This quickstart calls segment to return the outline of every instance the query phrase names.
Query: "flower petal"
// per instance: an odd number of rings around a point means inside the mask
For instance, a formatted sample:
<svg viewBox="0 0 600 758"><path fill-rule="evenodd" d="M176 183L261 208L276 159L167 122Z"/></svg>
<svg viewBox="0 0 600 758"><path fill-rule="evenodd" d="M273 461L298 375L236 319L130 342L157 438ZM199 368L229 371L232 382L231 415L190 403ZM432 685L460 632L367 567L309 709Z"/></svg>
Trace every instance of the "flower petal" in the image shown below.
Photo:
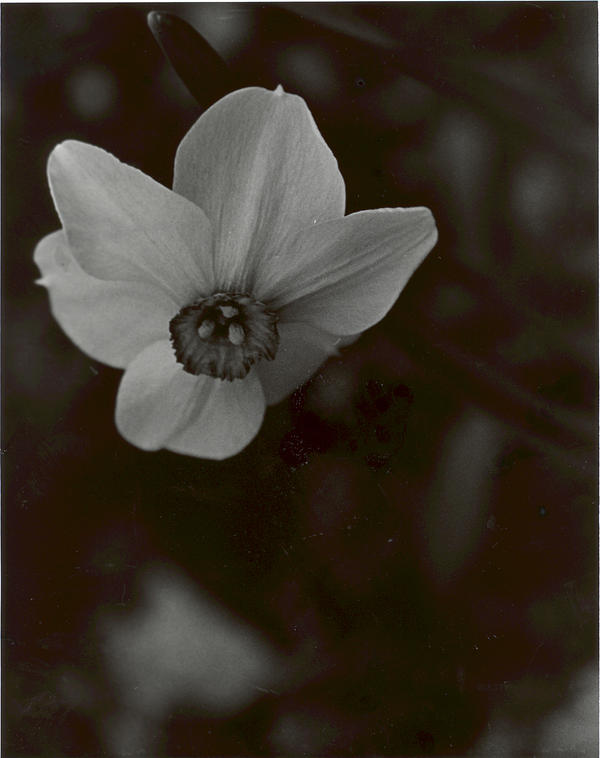
<svg viewBox="0 0 600 758"><path fill-rule="evenodd" d="M211 293L213 284L210 224L201 209L156 182L136 169L122 163L104 150L77 141L67 141L57 146L49 157L48 174L53 198L73 254L86 272L100 279L144 281L163 288L182 306L196 298Z"/></svg>
<svg viewBox="0 0 600 758"><path fill-rule="evenodd" d="M254 87L232 92L207 110L185 136L178 149L175 161L174 190L203 208L213 225L215 249L215 270L218 287L252 293L257 282L271 280L287 265L289 241L302 228L323 221L344 216L345 188L336 160L320 134L304 100L297 96L285 94L279 86L275 92Z"/></svg>
<svg viewBox="0 0 600 758"><path fill-rule="evenodd" d="M252 372L243 380L229 383L204 376L195 376L184 371L181 365L177 363L169 341L160 341L146 348L129 366L121 382L117 398L116 423L121 435L134 445L145 450L156 450L163 447L179 453L209 458L222 459L235 454L248 444L260 428L265 405L259 382Z"/></svg>
<svg viewBox="0 0 600 758"><path fill-rule="evenodd" d="M411 275L437 241L437 232L431 212L425 208L364 210L363 211L307 229L296 241L295 250L297 265L280 282L276 292L266 294L271 306L280 310L282 318L289 321L306 321L335 334L347 335L366 330L383 318L392 306Z"/></svg>
<svg viewBox="0 0 600 758"><path fill-rule="evenodd" d="M221 460L237 454L251 442L261 427L265 410L265 401L260 382L255 372L251 371L245 379L232 382L208 379L212 382L213 391L208 401L201 412L184 431L170 439L166 447L176 453L205 458Z"/></svg>
<svg viewBox="0 0 600 758"><path fill-rule="evenodd" d="M337 352L341 338L304 323L280 323L278 329L281 341L274 361L261 361L256 368L262 384L267 404L272 405L281 401L308 380L326 360L330 356Z"/></svg>
<svg viewBox="0 0 600 758"><path fill-rule="evenodd" d="M37 281L48 289L52 313L69 338L82 350L95 359L118 368L123 368L149 344L168 337L170 320L177 312L178 306L164 291L153 285L131 281L119 282L97 279L84 272L72 256L62 229L43 238L36 247L34 259L42 274L42 279Z"/></svg>

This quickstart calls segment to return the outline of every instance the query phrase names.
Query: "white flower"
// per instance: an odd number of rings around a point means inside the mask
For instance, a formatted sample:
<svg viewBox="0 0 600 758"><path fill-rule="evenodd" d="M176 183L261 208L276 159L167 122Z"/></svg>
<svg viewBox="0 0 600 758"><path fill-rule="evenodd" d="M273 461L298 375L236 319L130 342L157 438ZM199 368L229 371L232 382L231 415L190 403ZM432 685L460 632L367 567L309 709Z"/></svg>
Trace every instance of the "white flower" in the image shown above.
<svg viewBox="0 0 600 758"><path fill-rule="evenodd" d="M274 92L254 87L230 93L203 114L183 139L176 154L173 192L96 147L71 140L56 146L48 163L49 183L63 229L43 238L34 253L55 317L71 339L92 358L125 370L116 402L116 424L122 436L144 450L168 449L183 454L219 459L235 455L253 439L261 425L266 405L278 402L309 378L343 338L368 329L386 315L416 267L436 243L437 233L431 212L424 208L367 210L344 217L345 187L335 159L322 138L304 101L277 88Z"/></svg>

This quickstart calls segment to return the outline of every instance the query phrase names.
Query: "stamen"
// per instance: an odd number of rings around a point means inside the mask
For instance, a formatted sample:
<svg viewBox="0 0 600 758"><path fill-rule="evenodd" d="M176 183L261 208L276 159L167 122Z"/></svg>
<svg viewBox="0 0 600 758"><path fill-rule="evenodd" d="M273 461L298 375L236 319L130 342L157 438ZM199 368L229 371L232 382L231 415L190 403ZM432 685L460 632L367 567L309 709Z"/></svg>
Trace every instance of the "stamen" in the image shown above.
<svg viewBox="0 0 600 758"><path fill-rule="evenodd" d="M228 334L228 338L230 342L234 345L239 346L244 342L245 338L245 333L243 327L239 324L233 323L229 325Z"/></svg>
<svg viewBox="0 0 600 758"><path fill-rule="evenodd" d="M197 301L185 307L171 320L169 325L173 347L177 361L181 364L186 372L197 376L203 374L219 379L231 381L244 378L255 363L261 360L273 360L280 342L277 327L278 315L263 304L244 293L216 293L208 297Z"/></svg>
<svg viewBox="0 0 600 758"><path fill-rule="evenodd" d="M214 322L210 320L203 320L200 326L197 330L198 335L202 339L206 339L210 337L214 332L215 326Z"/></svg>
<svg viewBox="0 0 600 758"><path fill-rule="evenodd" d="M230 305L220 305L219 308L225 318L230 319L239 314L239 310L235 307Z"/></svg>

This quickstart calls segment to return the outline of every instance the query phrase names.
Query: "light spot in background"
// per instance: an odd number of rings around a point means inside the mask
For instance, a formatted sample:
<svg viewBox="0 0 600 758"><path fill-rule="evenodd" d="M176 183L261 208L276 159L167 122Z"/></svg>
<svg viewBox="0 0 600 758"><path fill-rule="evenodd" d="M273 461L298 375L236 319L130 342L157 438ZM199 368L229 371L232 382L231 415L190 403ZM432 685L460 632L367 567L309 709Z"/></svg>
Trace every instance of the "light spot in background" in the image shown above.
<svg viewBox="0 0 600 758"><path fill-rule="evenodd" d="M118 96L118 89L112 73L107 69L100 66L88 65L75 70L67 80L67 99L71 110L81 118L90 120L101 117L106 117L115 107Z"/></svg>
<svg viewBox="0 0 600 758"><path fill-rule="evenodd" d="M512 186L511 205L513 213L523 229L539 238L544 238L556 224L564 207L565 194L567 183L556 161L543 154L533 154L516 169Z"/></svg>
<svg viewBox="0 0 600 758"><path fill-rule="evenodd" d="M489 230L486 226L491 202L497 202L490 194L492 183L492 162L497 150L496 139L488 125L474 114L466 110L455 110L446 112L439 123L431 149L432 169L443 183L449 206L449 213L454 219L454 227L461 236L456 245L456 251L467 265L474 265L478 271L490 264Z"/></svg>
<svg viewBox="0 0 600 758"><path fill-rule="evenodd" d="M534 726L531 723L513 720L504 713L506 708L499 707L491 716L486 729L470 755L497 757L524 755L555 756L598 756L598 680L596 666L587 666L570 683L570 699L565 705L551 712L539 723ZM536 680L537 687L548 688L548 680Z"/></svg>
<svg viewBox="0 0 600 758"><path fill-rule="evenodd" d="M494 419L473 408L470 413L466 412L452 430L447 434L424 513L422 544L428 570L436 583L445 584L453 579L473 555L486 535L492 493L494 489L494 462L498 459L504 439L504 434Z"/></svg>
<svg viewBox="0 0 600 758"><path fill-rule="evenodd" d="M370 108L383 122L386 126L395 127L414 123L426 118L437 105L437 101L431 89L425 85L409 77L399 75L394 81L377 91L376 96L369 101Z"/></svg>
<svg viewBox="0 0 600 758"><path fill-rule="evenodd" d="M538 749L539 756L551 753L564 755L593 756L598 755L598 679L596 666L588 666L571 682L569 702L546 718L543 724Z"/></svg>
<svg viewBox="0 0 600 758"><path fill-rule="evenodd" d="M488 177L494 152L491 148L489 129L479 117L465 110L449 111L440 122L437 134L437 140L434 151L441 170L458 195L454 200L468 204L473 201L473 193L484 186L489 187Z"/></svg>
<svg viewBox="0 0 600 758"><path fill-rule="evenodd" d="M349 405L356 387L356 378L348 365L343 362L337 362L329 361L312 380L308 389L308 400L310 409L326 419L343 419L348 412Z"/></svg>
<svg viewBox="0 0 600 758"><path fill-rule="evenodd" d="M156 732L156 728L143 714L124 709L110 715L106 720L104 726L107 733L107 743L110 754L121 757L138 756L148 756L159 753L163 740Z"/></svg>
<svg viewBox="0 0 600 758"><path fill-rule="evenodd" d="M436 291L434 300L431 305L432 312L438 322L450 323L462 320L475 313L478 304L473 294L463 286L456 284L448 283Z"/></svg>
<svg viewBox="0 0 600 758"><path fill-rule="evenodd" d="M240 52L253 33L255 21L255 10L251 4L219 3L205 3L197 4L191 3L182 8L179 15L187 20L209 43L223 58L228 59Z"/></svg>
<svg viewBox="0 0 600 758"><path fill-rule="evenodd" d="M333 97L339 87L339 83L330 52L316 45L312 44L288 46L280 52L277 62L276 71L287 84L290 90L302 92L305 97L314 102L328 100Z"/></svg>
<svg viewBox="0 0 600 758"><path fill-rule="evenodd" d="M145 570L141 580L144 602L128 616L112 615L100 620L106 665L117 692L118 703L117 712L110 715L105 724L106 740L112 751L120 755L151 748L155 740L149 729L156 731L174 707L180 704L197 708L211 716L228 715L246 706L276 683L282 666L279 656L256 632L228 613L181 575L163 566Z"/></svg>

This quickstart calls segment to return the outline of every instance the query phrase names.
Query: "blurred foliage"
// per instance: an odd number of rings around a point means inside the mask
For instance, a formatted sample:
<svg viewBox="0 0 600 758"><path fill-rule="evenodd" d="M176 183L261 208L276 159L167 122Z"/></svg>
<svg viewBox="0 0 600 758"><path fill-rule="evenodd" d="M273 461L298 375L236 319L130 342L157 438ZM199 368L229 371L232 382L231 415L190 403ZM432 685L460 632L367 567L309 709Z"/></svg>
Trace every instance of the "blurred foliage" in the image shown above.
<svg viewBox="0 0 600 758"><path fill-rule="evenodd" d="M592 675L597 639L597 67L596 4L560 3L169 4L179 21L157 16L150 32L146 5L3 5L4 464L4 617L5 753L15 755L364 755L597 753L597 682ZM119 373L82 356L53 322L31 258L36 241L58 226L45 177L45 161L54 144L71 137L99 145L169 186L177 143L202 108L233 86L279 84L305 98L346 179L348 212L374 207L427 205L437 219L441 239L386 319L331 361L288 401L269 410L261 435L242 454L221 464L135 450L119 438L112 422ZM168 65L153 32L184 82Z"/></svg>

